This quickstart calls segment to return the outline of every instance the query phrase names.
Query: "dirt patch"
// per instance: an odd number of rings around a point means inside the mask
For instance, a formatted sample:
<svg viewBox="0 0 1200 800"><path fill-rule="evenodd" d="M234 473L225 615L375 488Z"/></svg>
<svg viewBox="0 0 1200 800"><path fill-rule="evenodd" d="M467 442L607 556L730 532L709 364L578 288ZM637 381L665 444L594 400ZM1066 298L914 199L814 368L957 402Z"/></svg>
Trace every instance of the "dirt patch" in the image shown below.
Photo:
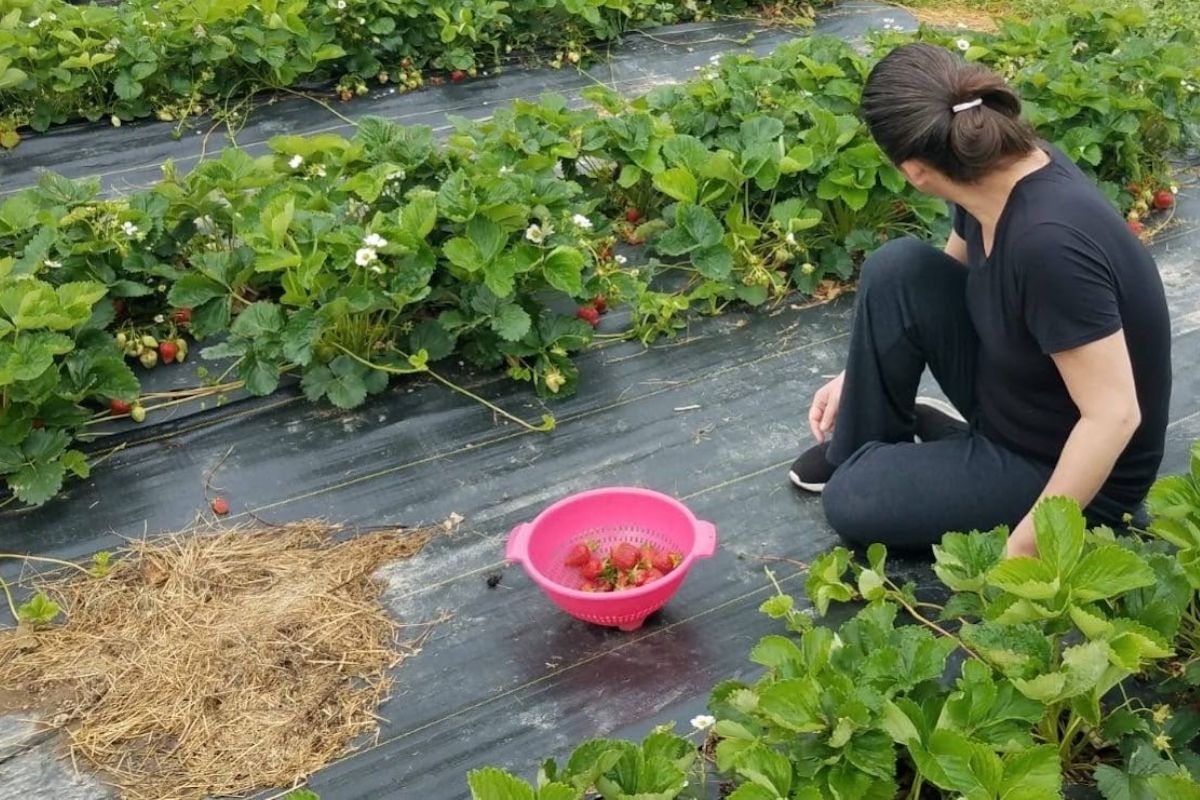
<svg viewBox="0 0 1200 800"><path fill-rule="evenodd" d="M0 632L0 685L24 697L64 734L73 760L98 771L130 798L164 800L244 793L259 788L291 785L340 755L358 738L377 729L375 711L391 686L387 671L412 653L429 621L403 626L392 620L377 601L383 585L372 576L383 564L417 554L432 534L425 530L390 530L345 537L337 526L308 521L280 526L248 526L230 530L202 525L161 539L135 543L114 556L112 569L101 578L74 571L42 577L36 584L62 606L66 621L34 632L22 629Z"/></svg>
<svg viewBox="0 0 1200 800"><path fill-rule="evenodd" d="M956 29L965 26L965 29L986 32L993 32L999 29L995 20L995 12L948 1L934 6L905 7L920 23L946 29Z"/></svg>

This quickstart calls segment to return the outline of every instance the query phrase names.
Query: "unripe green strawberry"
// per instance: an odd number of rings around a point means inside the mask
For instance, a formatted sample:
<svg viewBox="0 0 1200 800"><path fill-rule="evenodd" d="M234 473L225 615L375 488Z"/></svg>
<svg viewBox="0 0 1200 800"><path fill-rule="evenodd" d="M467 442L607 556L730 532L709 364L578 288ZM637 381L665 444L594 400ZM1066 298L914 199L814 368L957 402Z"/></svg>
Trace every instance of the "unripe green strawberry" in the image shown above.
<svg viewBox="0 0 1200 800"><path fill-rule="evenodd" d="M140 363L146 368L152 368L158 363L158 355L156 351L151 349L146 349L139 357Z"/></svg>
<svg viewBox="0 0 1200 800"><path fill-rule="evenodd" d="M147 334L141 337L141 342L144 347L149 348L157 348L159 342L152 336Z"/></svg>
<svg viewBox="0 0 1200 800"><path fill-rule="evenodd" d="M144 421L146 417L146 411L144 407L139 404L132 407L129 412L130 418L135 422L140 423Z"/></svg>

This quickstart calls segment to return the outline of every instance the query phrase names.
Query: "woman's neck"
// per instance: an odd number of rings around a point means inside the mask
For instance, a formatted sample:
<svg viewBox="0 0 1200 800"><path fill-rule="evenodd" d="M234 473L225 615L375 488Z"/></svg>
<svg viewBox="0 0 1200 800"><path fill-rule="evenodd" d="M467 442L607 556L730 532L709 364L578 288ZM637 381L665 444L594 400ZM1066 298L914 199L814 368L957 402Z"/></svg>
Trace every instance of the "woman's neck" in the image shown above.
<svg viewBox="0 0 1200 800"><path fill-rule="evenodd" d="M994 230L1007 203L1013 189L1020 180L1050 163L1050 156L1039 147L1004 168L986 176L976 183L968 185L954 185L948 194L951 201L963 208L978 221L985 230Z"/></svg>

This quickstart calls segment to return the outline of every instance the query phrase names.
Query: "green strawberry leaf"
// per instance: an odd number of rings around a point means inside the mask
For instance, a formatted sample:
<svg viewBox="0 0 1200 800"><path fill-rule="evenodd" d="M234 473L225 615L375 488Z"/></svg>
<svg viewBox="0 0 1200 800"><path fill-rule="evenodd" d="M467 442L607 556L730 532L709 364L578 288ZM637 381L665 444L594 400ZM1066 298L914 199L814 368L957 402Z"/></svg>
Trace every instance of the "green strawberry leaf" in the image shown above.
<svg viewBox="0 0 1200 800"><path fill-rule="evenodd" d="M543 274L550 286L573 297L580 296L583 290L582 273L585 261L581 252L575 248L564 246L558 246L545 255L542 265Z"/></svg>
<svg viewBox="0 0 1200 800"><path fill-rule="evenodd" d="M281 332L284 327L284 318L282 310L277 304L267 301L258 301L245 308L233 321L230 330L235 335L250 339L256 339L260 337Z"/></svg>
<svg viewBox="0 0 1200 800"><path fill-rule="evenodd" d="M792 764L787 757L761 744L757 744L742 753L737 760L736 771L740 776L754 784L770 789L774 792L773 797L785 798L789 796L792 784L793 772Z"/></svg>
<svg viewBox="0 0 1200 800"><path fill-rule="evenodd" d="M941 544L932 546L935 559L934 570L940 580L954 592L979 592L984 588L988 572L1003 560L1008 533L1003 527L987 532L949 533L942 537Z"/></svg>
<svg viewBox="0 0 1200 800"><path fill-rule="evenodd" d="M749 657L751 661L773 670L781 677L799 677L804 671L805 659L800 649L793 640L779 635L769 635L762 638L751 650Z"/></svg>
<svg viewBox="0 0 1200 800"><path fill-rule="evenodd" d="M525 782L505 771L490 767L469 772L467 778L472 800L537 800L534 789Z"/></svg>
<svg viewBox="0 0 1200 800"><path fill-rule="evenodd" d="M1061 588L1060 579L1055 573L1050 562L1030 557L1015 557L1002 561L988 572L986 578L989 585L1007 592L1021 598L1032 600L1047 600L1056 597Z"/></svg>
<svg viewBox="0 0 1200 800"><path fill-rule="evenodd" d="M689 203L696 203L698 187L695 177L688 169L681 167L675 167L660 172L653 177L653 186L664 194L678 201Z"/></svg>
<svg viewBox="0 0 1200 800"><path fill-rule="evenodd" d="M1036 542L1040 560L1048 565L1054 576L1064 577L1072 572L1082 553L1087 526L1086 521L1077 501L1062 497L1053 497L1041 501L1034 510L1033 515Z"/></svg>
<svg viewBox="0 0 1200 800"><path fill-rule="evenodd" d="M491 320L491 328L503 339L507 341L520 341L529 331L532 324L532 319L526 310L513 302L501 306Z"/></svg>
<svg viewBox="0 0 1200 800"><path fill-rule="evenodd" d="M52 600L43 592L39 591L28 601L18 606L17 613L19 621L35 625L41 625L50 623L57 617L61 610L59 604Z"/></svg>
<svg viewBox="0 0 1200 800"><path fill-rule="evenodd" d="M1067 580L1073 597L1076 601L1089 602L1118 596L1134 589L1152 585L1155 580L1155 573L1148 564L1136 554L1118 545L1100 545L1089 551L1080 559Z"/></svg>
<svg viewBox="0 0 1200 800"><path fill-rule="evenodd" d="M29 505L41 505L56 495L62 487L66 471L64 464L59 460L28 463L8 477L8 485L18 500Z"/></svg>

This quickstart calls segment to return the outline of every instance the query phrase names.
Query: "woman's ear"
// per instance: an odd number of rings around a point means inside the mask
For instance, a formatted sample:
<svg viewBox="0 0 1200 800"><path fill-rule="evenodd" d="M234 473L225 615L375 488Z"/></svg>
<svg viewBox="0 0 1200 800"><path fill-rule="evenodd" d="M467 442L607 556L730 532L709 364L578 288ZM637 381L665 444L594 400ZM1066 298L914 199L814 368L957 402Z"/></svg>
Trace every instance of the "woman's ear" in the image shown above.
<svg viewBox="0 0 1200 800"><path fill-rule="evenodd" d="M925 188L923 184L927 183L929 178L930 168L919 160L913 159L909 159L900 163L898 167L909 183L919 190L923 190Z"/></svg>
<svg viewBox="0 0 1200 800"><path fill-rule="evenodd" d="M928 164L918 159L909 159L898 164L898 168L912 186L922 192L938 196L945 196L947 180L943 174Z"/></svg>

